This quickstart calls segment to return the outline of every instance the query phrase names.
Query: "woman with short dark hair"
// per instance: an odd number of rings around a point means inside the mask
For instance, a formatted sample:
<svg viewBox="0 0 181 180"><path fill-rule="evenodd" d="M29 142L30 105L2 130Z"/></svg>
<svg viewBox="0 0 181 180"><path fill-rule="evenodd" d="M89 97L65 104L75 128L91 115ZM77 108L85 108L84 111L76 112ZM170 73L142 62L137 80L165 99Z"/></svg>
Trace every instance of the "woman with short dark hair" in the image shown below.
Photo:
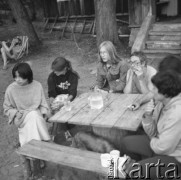
<svg viewBox="0 0 181 180"><path fill-rule="evenodd" d="M49 141L50 137L47 128L45 119L49 114L49 108L45 98L42 86L38 81L33 80L33 73L29 64L25 63L17 63L12 70L12 74L15 81L8 86L5 93L5 97L3 106L5 115L9 118L8 123L10 124L14 124L18 127L19 133L19 137L20 145L23 145L32 139Z"/></svg>
<svg viewBox="0 0 181 180"><path fill-rule="evenodd" d="M12 73L14 80L14 82L9 85L6 90L5 95L3 106L5 115L8 117L8 123L16 125L18 129L20 146L22 146L34 138L36 140L51 141L46 124L46 120L49 115L49 108L45 98L44 92L41 84L37 81L33 80L33 73L29 64L25 63L19 63L14 66ZM25 156L20 156L21 162L24 169L24 178L30 177L31 173L30 159L29 161ZM38 168L39 161L35 161L38 163L36 168Z"/></svg>
<svg viewBox="0 0 181 180"><path fill-rule="evenodd" d="M149 179L158 179L164 177L161 179L169 179L171 176L175 178L176 175L181 172L181 98L180 94L181 90L181 75L174 71L163 71L158 73L152 78L152 82L154 86L153 92L154 96L154 101L150 102L147 106L144 113L142 121L142 125L144 130L147 135L142 135L128 136L124 138L121 144L122 146L122 153L127 154L132 158L138 160L137 165L129 164L126 169L126 171L132 179L140 173L145 177L145 176L149 175ZM141 167L141 172L137 171L134 175L133 172L138 166ZM148 169L148 165L152 167ZM160 165L162 167L157 167ZM172 166L169 165L172 163Z"/></svg>
<svg viewBox="0 0 181 180"><path fill-rule="evenodd" d="M30 83L33 81L33 73L28 63L19 63L15 65L12 70L12 74L14 79L16 78L16 72L18 72L19 76L23 78L23 79L27 79L29 84Z"/></svg>

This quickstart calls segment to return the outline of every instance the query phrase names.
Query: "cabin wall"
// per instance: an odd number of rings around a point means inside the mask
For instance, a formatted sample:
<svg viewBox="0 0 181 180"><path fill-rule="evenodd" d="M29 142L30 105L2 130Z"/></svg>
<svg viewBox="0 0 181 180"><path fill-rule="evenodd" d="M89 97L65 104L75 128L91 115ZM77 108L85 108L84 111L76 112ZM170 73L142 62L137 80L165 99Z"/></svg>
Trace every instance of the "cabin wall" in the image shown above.
<svg viewBox="0 0 181 180"><path fill-rule="evenodd" d="M94 4L94 0L57 0L59 12L60 16L73 15L91 15L95 14ZM128 1L126 0L117 0L116 3L116 13L128 13Z"/></svg>
<svg viewBox="0 0 181 180"><path fill-rule="evenodd" d="M169 2L167 6L163 7L161 13L162 15L173 16L177 16L178 14L178 1L180 0L168 0Z"/></svg>
<svg viewBox="0 0 181 180"><path fill-rule="evenodd" d="M64 16L71 15L69 16L76 15L90 15L95 13L94 10L94 0L85 0L87 1L83 0L58 0L58 7L60 16Z"/></svg>
<svg viewBox="0 0 181 180"><path fill-rule="evenodd" d="M178 14L181 15L181 1L179 0L178 1Z"/></svg>
<svg viewBox="0 0 181 180"><path fill-rule="evenodd" d="M128 6L129 12L129 23L130 27L139 27L142 23L144 19L147 15L151 7L152 11L152 14L155 14L155 1L153 0L129 0Z"/></svg>

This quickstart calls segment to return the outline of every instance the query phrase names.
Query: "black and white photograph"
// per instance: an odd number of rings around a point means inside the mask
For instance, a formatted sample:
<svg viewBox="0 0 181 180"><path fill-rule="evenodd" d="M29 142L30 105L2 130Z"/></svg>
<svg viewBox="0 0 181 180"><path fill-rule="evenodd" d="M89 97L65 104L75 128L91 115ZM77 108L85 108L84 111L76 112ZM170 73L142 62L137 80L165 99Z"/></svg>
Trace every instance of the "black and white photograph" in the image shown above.
<svg viewBox="0 0 181 180"><path fill-rule="evenodd" d="M181 179L181 0L0 0L0 132L0 180L94 180L123 179L156 180Z"/></svg>

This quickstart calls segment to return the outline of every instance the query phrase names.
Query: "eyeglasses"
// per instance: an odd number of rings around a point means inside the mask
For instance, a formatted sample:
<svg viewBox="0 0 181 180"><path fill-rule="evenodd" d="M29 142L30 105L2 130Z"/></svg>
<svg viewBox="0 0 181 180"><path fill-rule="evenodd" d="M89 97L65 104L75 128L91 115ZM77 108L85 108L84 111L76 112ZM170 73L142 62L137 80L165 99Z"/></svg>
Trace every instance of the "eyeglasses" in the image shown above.
<svg viewBox="0 0 181 180"><path fill-rule="evenodd" d="M132 66L140 66L141 64L141 62L135 62L129 61L129 64Z"/></svg>
<svg viewBox="0 0 181 180"><path fill-rule="evenodd" d="M109 53L106 51L100 51L100 55L104 55Z"/></svg>

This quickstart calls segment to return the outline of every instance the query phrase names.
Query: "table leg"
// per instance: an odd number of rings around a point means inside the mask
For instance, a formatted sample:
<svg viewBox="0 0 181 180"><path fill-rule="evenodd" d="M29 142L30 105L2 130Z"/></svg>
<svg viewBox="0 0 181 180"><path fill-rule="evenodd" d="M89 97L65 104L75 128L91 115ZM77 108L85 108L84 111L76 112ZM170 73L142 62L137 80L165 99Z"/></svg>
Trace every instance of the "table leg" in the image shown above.
<svg viewBox="0 0 181 180"><path fill-rule="evenodd" d="M51 135L56 136L58 127L58 123L55 123L54 121L53 126L51 131Z"/></svg>

